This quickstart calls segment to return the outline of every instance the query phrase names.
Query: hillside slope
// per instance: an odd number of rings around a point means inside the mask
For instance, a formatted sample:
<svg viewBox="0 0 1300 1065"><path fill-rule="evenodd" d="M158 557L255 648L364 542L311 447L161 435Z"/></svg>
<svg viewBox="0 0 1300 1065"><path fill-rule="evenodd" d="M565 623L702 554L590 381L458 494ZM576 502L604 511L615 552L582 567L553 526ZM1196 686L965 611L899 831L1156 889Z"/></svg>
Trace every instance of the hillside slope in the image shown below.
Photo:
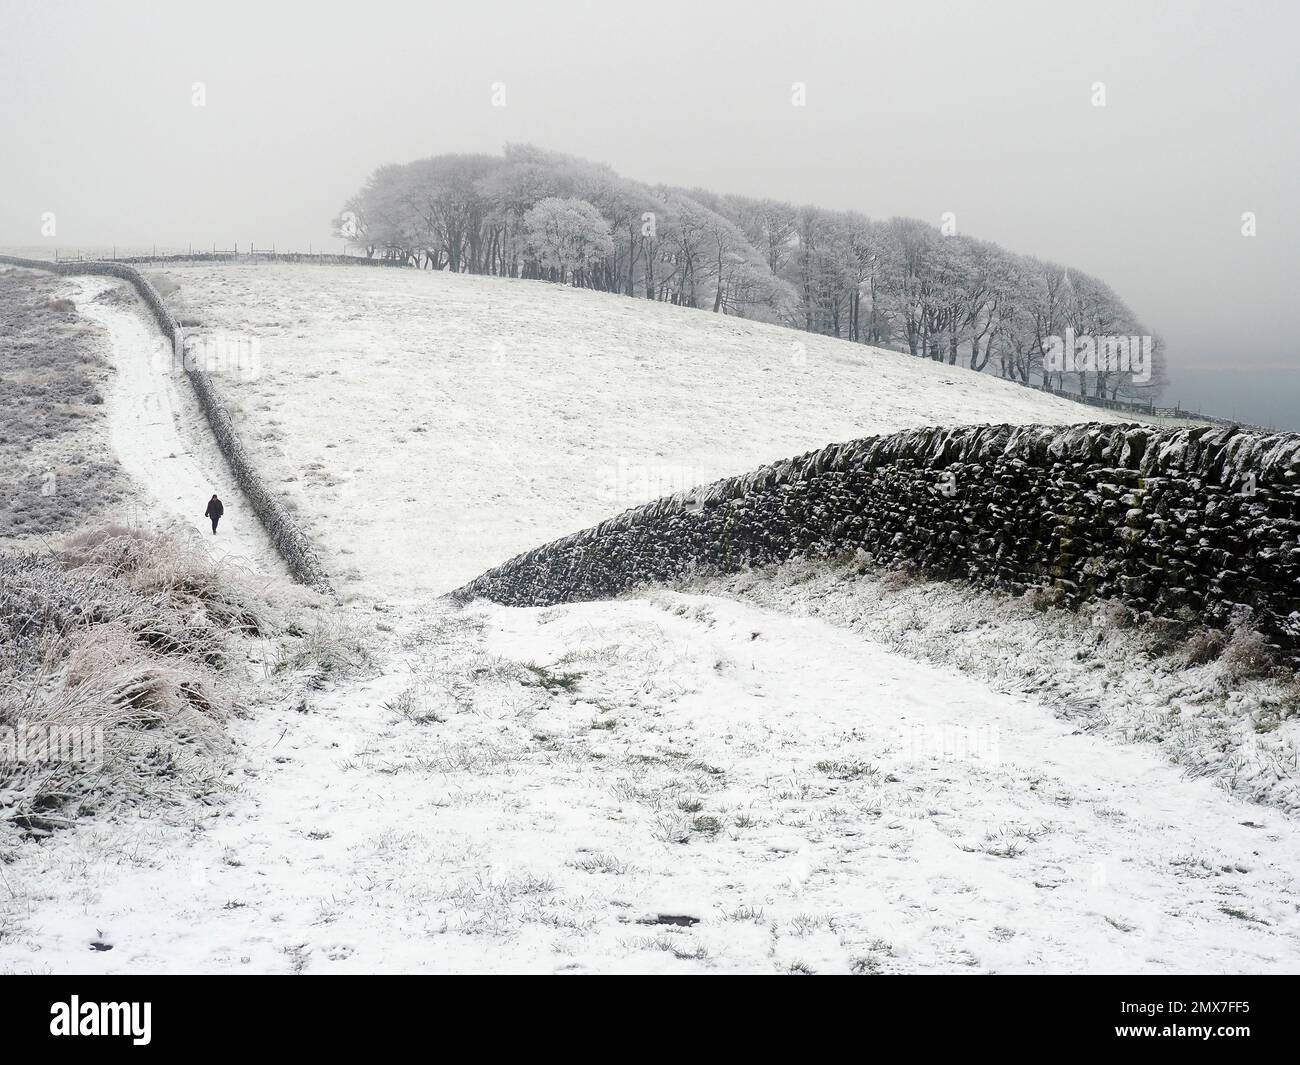
<svg viewBox="0 0 1300 1065"><path fill-rule="evenodd" d="M833 442L927 424L995 422L1066 423L1105 419L1105 413L982 374L847 342L725 316L543 283L425 272L288 265L167 267L179 314L196 319L208 334L253 338L258 344L261 371L252 379L231 375L221 383L246 428L246 443L322 545L330 569L353 588L447 591L496 562L641 502Z"/></svg>

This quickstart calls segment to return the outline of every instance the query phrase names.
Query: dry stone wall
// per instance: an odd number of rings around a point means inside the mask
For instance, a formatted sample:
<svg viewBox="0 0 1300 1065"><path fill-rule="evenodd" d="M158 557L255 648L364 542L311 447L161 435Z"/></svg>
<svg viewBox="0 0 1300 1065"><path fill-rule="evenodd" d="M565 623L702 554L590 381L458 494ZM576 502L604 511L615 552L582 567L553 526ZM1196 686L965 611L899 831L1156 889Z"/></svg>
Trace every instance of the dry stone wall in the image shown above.
<svg viewBox="0 0 1300 1065"><path fill-rule="evenodd" d="M1294 657L1300 635L1300 436L1215 427L1157 429L1150 426L1088 424L1064 427L997 425L919 429L838 444L709 485L696 493L660 499L518 556L451 593L459 599L482 597L510 605L536 606L613 597L641 585L675 581L700 571L727 572L804 557L830 558L861 549L880 562L914 564L930 574L1018 591L1041 585L1054 585L1073 606L1089 598L1118 599L1140 613L1226 624L1243 606L1274 645Z"/></svg>

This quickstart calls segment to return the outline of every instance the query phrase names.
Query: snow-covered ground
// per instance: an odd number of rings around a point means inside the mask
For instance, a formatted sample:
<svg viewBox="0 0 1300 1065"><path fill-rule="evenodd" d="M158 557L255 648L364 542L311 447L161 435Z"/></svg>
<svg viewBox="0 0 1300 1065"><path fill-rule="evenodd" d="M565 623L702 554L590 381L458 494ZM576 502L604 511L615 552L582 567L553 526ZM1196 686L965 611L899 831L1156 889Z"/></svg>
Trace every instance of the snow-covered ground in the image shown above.
<svg viewBox="0 0 1300 1065"><path fill-rule="evenodd" d="M423 271L296 265L166 266L178 310L212 336L256 341L262 372L221 381L250 449L322 547L328 568L350 589L447 591L523 550L596 522L630 506L834 442L928 424L1120 421L1107 413L982 374L857 344L711 313L544 283Z"/></svg>
<svg viewBox="0 0 1300 1065"><path fill-rule="evenodd" d="M1134 626L1116 602L1089 603L1077 611L1033 606L1034 592L1025 598L941 581L926 581L905 571L882 572L856 561L832 564L796 560L783 565L688 582L692 591L734 597L800 618L817 618L915 659L977 678L997 691L1030 697L1073 727L1120 742L1157 745L1164 757L1190 775L1211 779L1237 797L1300 814L1300 690L1276 678L1234 673L1230 654L1210 662L1188 663L1186 641L1145 626Z"/></svg>
<svg viewBox="0 0 1300 1065"><path fill-rule="evenodd" d="M1082 734L1030 700L996 694L977 682L898 656L837 627L715 597L660 593L645 599L532 611L476 605L465 612L381 613L394 653L378 677L296 703L263 707L242 725L241 794L226 808L184 821L89 825L5 873L12 889L35 897L25 932L0 945L0 965L51 971L590 971L911 972L1294 971L1300 954L1300 829L1278 812L1231 800L1207 781L1186 779L1151 750Z"/></svg>
<svg viewBox="0 0 1300 1065"><path fill-rule="evenodd" d="M542 610L448 604L428 594L515 550L603 515L586 473L628 437L625 455L673 459L693 440L728 472L838 437L939 420L1052 420L1033 393L895 356L850 353L804 338L826 378L803 388L774 364L787 333L750 351L741 403L703 387L713 369L690 369L732 330L745 344L774 330L652 305L637 337L665 331L659 347L621 355L617 372L592 370L613 318L585 321L592 294L488 280L381 272L260 268L180 274L195 314L204 314L200 280L285 330L305 364L277 368L243 399L246 435L260 423L274 432L262 455L283 464L319 455L349 475L355 502L342 510L324 481L297 497L335 561L351 547L357 577L332 617L375 647L374 668L322 685L248 682L247 713L233 721L235 790L224 805L102 817L9 853L0 868L0 972L510 971L825 972L1295 971L1300 968L1300 829L1279 807L1249 804L1171 764L1159 746L1080 726L1045 693L1000 691L953 668L910 659L842 611L800 618L798 595L777 593L770 602L674 591ZM539 356L521 378L489 453L475 456L488 428L491 369L447 370L475 330L444 305L461 291L492 302L504 322L536 318L553 362L558 387ZM376 354L378 316L327 354L321 310L347 285L365 315L389 314L425 293L434 333L451 329L428 380L403 378L432 355L394 330L391 356ZM203 477L204 427L191 419L136 419L130 404L113 404L113 441L146 456L172 452ZM567 450L540 452L536 495L517 490L510 470L530 461L520 435L541 413L570 420ZM869 403L848 386L866 373L849 359L874 359L895 385ZM192 522L188 489L170 481L157 493L159 513ZM128 359L142 338L114 315L115 358ZM370 378L340 370L348 342L375 364ZM383 416L428 428L399 442ZM568 322L583 360L564 357L561 322ZM465 387L431 409L440 381ZM438 479L440 451L463 477ZM424 479L438 486L406 506Z"/></svg>

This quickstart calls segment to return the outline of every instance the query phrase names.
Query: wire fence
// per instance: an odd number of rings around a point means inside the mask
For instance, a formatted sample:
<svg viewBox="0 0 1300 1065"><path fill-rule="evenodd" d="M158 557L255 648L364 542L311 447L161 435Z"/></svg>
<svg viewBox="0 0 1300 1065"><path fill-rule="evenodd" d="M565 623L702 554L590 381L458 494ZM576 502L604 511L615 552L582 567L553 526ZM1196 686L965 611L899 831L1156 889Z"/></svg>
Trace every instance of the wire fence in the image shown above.
<svg viewBox="0 0 1300 1065"><path fill-rule="evenodd" d="M1284 431L1272 426L1257 425L1201 413L1184 409L1178 404L1172 407L1156 407L1154 400L1129 400L1084 394L1045 386L1043 390L1057 396L1087 405L1108 409L1176 419L1203 421L1209 424L1239 427L1273 432Z"/></svg>

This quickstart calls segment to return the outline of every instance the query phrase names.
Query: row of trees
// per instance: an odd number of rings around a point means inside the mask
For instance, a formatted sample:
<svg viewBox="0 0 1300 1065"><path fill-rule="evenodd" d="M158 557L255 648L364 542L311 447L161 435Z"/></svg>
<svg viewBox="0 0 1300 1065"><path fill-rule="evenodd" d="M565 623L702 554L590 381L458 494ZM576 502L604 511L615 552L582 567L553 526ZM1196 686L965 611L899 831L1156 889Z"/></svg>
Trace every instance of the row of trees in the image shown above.
<svg viewBox="0 0 1300 1065"><path fill-rule="evenodd" d="M1053 358L1053 341L1064 336L1144 336L1148 332L1115 292L1098 278L907 218L876 220L851 212L637 182L620 176L606 166L525 145L508 145L503 155L444 155L378 169L335 219L335 234L372 256L398 258L424 268L548 280L772 321L857 342L905 349L912 354L1020 381L1112 398L1148 394L1165 384L1163 346L1156 337L1144 374L1114 360Z"/></svg>

